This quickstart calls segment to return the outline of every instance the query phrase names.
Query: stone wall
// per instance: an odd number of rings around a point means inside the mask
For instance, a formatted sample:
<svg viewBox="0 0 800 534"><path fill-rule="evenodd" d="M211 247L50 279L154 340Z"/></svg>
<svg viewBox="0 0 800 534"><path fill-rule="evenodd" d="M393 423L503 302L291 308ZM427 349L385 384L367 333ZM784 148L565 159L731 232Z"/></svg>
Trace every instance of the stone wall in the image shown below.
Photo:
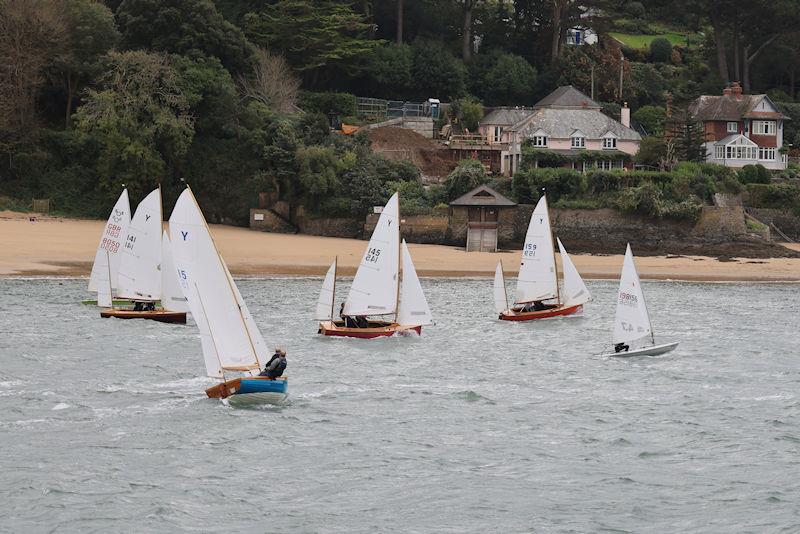
<svg viewBox="0 0 800 534"><path fill-rule="evenodd" d="M401 216L401 237L405 239L409 242L418 243L440 244L447 242L448 218L446 214ZM379 214L368 214L366 221L363 226L363 236L371 236L379 218Z"/></svg>
<svg viewBox="0 0 800 534"><path fill-rule="evenodd" d="M276 213L268 209L255 208L250 210L250 229L268 232L279 233L297 233L297 229L283 219Z"/></svg>
<svg viewBox="0 0 800 534"><path fill-rule="evenodd" d="M344 218L322 218L314 219L306 217L299 217L297 220L297 226L302 234L331 237L350 238L360 238L362 234L363 224L358 219Z"/></svg>
<svg viewBox="0 0 800 534"><path fill-rule="evenodd" d="M800 218L790 211L777 209L761 208L747 208L747 212L759 221L768 226L773 224L791 239L796 241L800 240ZM772 237L776 240L782 240L779 233L773 230Z"/></svg>

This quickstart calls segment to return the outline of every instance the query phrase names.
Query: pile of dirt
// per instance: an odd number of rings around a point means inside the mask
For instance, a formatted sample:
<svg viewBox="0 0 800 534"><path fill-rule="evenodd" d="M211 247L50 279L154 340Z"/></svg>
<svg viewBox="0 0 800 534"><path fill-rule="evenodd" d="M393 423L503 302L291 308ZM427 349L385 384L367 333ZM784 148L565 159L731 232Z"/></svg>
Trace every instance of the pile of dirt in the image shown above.
<svg viewBox="0 0 800 534"><path fill-rule="evenodd" d="M411 130L388 126L368 131L373 151L388 159L409 161L420 169L424 183L439 183L454 169L457 163L450 159L448 149L442 147L435 142Z"/></svg>

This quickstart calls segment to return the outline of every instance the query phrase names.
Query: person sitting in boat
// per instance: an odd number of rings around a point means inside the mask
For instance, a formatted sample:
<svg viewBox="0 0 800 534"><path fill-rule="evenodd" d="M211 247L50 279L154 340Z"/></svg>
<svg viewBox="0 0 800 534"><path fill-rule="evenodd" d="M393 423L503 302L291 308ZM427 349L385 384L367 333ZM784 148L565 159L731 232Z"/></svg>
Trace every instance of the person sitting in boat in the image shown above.
<svg viewBox="0 0 800 534"><path fill-rule="evenodd" d="M340 307L339 315L343 322L345 327L350 328L356 328L358 327L354 318L343 314L344 311L345 303L343 300Z"/></svg>
<svg viewBox="0 0 800 534"><path fill-rule="evenodd" d="M369 322L365 316L358 316L354 319L356 319L356 327L359 328L369 328Z"/></svg>
<svg viewBox="0 0 800 534"><path fill-rule="evenodd" d="M277 348L274 354L265 366L264 370L258 376L265 376L272 380L276 379L282 375L286 367L286 353L283 349Z"/></svg>
<svg viewBox="0 0 800 534"><path fill-rule="evenodd" d="M143 311L144 309L143 305L144 303L137 301L135 301L133 311Z"/></svg>
<svg viewBox="0 0 800 534"><path fill-rule="evenodd" d="M144 311L155 311L155 302L151 301L150 302L144 303Z"/></svg>
<svg viewBox="0 0 800 534"><path fill-rule="evenodd" d="M623 351L628 352L630 347L626 344L621 342L622 343L618 343L614 346L615 352L616 353L618 353Z"/></svg>

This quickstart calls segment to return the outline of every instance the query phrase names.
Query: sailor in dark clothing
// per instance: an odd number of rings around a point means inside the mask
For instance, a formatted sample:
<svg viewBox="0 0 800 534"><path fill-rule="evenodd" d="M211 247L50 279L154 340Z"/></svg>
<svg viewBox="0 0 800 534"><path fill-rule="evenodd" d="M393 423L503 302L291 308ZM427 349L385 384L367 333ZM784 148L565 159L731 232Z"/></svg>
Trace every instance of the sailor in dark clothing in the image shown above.
<svg viewBox="0 0 800 534"><path fill-rule="evenodd" d="M143 304L144 303L136 301L138 302L134 302L134 306L133 311L143 311Z"/></svg>
<svg viewBox="0 0 800 534"><path fill-rule="evenodd" d="M282 375L286 367L286 352L280 348L276 348L275 354L271 358L259 376L265 376L273 380Z"/></svg>
<svg viewBox="0 0 800 534"><path fill-rule="evenodd" d="M614 346L615 352L616 353L618 353L623 351L628 352L630 347L627 344L623 343L618 343Z"/></svg>
<svg viewBox="0 0 800 534"><path fill-rule="evenodd" d="M344 300L341 304L339 313L340 317L343 321L345 327L356 327L355 320L351 317L343 314L345 305Z"/></svg>
<svg viewBox="0 0 800 534"><path fill-rule="evenodd" d="M144 306L144 310L147 311L155 311L155 302L154 302L150 301L152 302L147 302Z"/></svg>

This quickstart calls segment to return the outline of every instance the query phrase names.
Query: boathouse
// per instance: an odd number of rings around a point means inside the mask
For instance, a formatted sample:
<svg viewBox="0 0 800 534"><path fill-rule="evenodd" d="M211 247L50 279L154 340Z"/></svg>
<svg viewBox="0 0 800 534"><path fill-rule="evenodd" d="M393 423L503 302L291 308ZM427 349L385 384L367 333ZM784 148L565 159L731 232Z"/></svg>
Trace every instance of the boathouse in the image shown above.
<svg viewBox="0 0 800 534"><path fill-rule="evenodd" d="M451 241L457 243L465 243L467 252L473 251L496 252L498 243L513 241L515 232L516 203L487 186L482 185L456 199L449 204L449 226L448 231Z"/></svg>

